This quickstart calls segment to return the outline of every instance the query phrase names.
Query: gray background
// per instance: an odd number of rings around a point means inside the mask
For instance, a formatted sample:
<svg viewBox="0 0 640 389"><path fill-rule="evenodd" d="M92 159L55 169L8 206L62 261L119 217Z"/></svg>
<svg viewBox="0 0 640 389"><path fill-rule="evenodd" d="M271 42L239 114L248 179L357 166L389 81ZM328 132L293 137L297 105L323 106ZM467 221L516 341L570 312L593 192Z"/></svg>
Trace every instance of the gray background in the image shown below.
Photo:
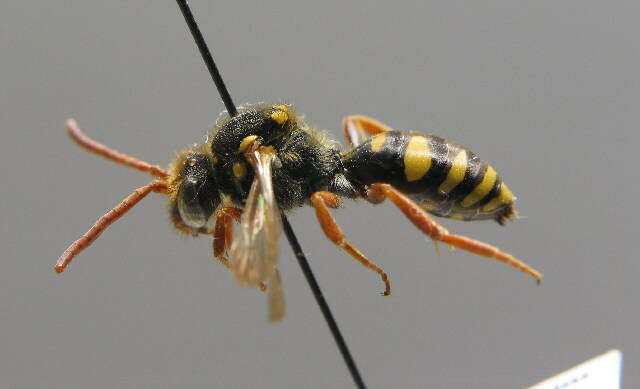
<svg viewBox="0 0 640 389"><path fill-rule="evenodd" d="M495 165L517 195L523 219L503 228L494 223L442 221L451 230L491 242L520 257L547 275L541 288L512 268L463 253L443 249L441 255L392 206L349 202L336 216L351 239L392 275L394 296L380 298L381 281L326 241L307 207L290 216L370 388L522 388L613 347L626 352L625 388L640 387L638 325L638 201L637 142L640 55L637 1L465 1L363 2L317 1L193 1L192 6L237 103L286 99L307 115L309 122L340 137L340 119L350 113L368 114L397 128L430 131L466 145ZM109 208L150 178L88 154L71 143L62 129L65 119L73 116L92 137L153 163L167 164L174 151L204 137L222 107L174 1L3 1L0 5L0 129L1 226L2 268L0 275L0 386L8 388L349 388L353 385L289 248L283 242L281 264L289 312L282 325L266 323L264 295L237 287L228 272L211 258L210 238L189 239L177 235L168 223L163 197L153 194L111 228L60 277L51 268L59 254Z"/></svg>

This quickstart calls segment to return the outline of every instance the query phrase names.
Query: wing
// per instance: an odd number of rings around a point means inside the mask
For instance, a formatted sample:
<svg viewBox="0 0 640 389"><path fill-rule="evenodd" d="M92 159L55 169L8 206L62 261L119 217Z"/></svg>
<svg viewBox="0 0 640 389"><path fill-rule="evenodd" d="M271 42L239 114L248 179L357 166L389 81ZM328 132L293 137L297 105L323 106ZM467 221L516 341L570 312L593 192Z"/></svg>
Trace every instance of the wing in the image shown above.
<svg viewBox="0 0 640 389"><path fill-rule="evenodd" d="M246 155L254 169L255 175L241 218L239 235L232 244L229 255L230 261L230 268L237 282L243 286L259 287L262 282L268 285L269 318L271 322L281 320L285 312L284 298L279 275L277 269L278 241L282 229L279 209L275 197L272 184L271 165L276 153L270 148L263 147Z"/></svg>

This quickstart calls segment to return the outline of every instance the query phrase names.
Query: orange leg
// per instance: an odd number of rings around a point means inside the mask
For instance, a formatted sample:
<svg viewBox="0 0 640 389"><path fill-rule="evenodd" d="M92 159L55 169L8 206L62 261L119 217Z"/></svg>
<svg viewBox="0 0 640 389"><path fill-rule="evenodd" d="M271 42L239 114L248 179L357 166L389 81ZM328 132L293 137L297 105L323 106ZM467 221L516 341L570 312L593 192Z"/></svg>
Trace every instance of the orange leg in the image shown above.
<svg viewBox="0 0 640 389"><path fill-rule="evenodd" d="M75 120L69 119L66 123L66 128L68 133L72 140L82 147L89 151L102 156L112 161L120 164L129 167L145 172L149 173L158 178L165 179L168 177L168 173L163 169L156 165L152 165L136 158L117 151L90 138L79 128Z"/></svg>
<svg viewBox="0 0 640 389"><path fill-rule="evenodd" d="M450 234L446 229L437 223L419 206L406 196L388 184L372 184L367 194L372 201L380 201L386 198L392 201L396 207L400 209L411 222L428 236L435 241L441 241L453 248L458 248L480 256L498 260L514 267L529 275L535 279L539 285L542 280L542 275L534 269L507 253L501 251L497 248L488 244L463 236Z"/></svg>
<svg viewBox="0 0 640 389"><path fill-rule="evenodd" d="M93 243L100 235L110 225L117 220L151 192L166 193L167 188L167 184L161 181L154 181L149 184L136 190L119 204L104 215L80 238L70 245L59 258L55 266L55 271L60 274L68 265L76 255Z"/></svg>
<svg viewBox="0 0 640 389"><path fill-rule="evenodd" d="M378 273L385 285L385 291L381 294L388 297L391 293L391 286L387 274L380 268L372 262L353 245L345 237L343 233L330 213L328 207L337 208L340 204L340 200L338 196L330 192L324 191L320 191L314 193L311 197L311 202L315 209L317 218L327 238L350 255L364 266Z"/></svg>
<svg viewBox="0 0 640 389"><path fill-rule="evenodd" d="M233 221L240 222L240 218L242 211L241 209L233 207L224 207L217 211L213 236L213 249L214 257L228 269L230 268L230 264L226 254L230 248L233 241ZM260 283L260 288L263 292L267 290L265 283Z"/></svg>
<svg viewBox="0 0 640 389"><path fill-rule="evenodd" d="M225 256L227 251L230 247L233 239L233 220L239 222L241 213L240 209L233 207L225 207L217 211L213 236L213 247L214 257L222 263L229 269L228 259Z"/></svg>
<svg viewBox="0 0 640 389"><path fill-rule="evenodd" d="M393 130L389 127L373 119L360 115L351 115L344 118L342 123L344 136L347 143L347 148L350 149L356 147L365 140L368 136L372 136L383 132Z"/></svg>

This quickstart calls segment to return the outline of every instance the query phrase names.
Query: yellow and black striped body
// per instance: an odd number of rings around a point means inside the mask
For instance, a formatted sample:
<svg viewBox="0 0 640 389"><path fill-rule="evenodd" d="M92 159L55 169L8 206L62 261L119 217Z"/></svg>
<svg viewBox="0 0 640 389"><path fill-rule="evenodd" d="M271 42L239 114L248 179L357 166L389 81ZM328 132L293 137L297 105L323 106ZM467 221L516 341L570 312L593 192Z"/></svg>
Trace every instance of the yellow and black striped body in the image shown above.
<svg viewBox="0 0 640 389"><path fill-rule="evenodd" d="M515 197L490 165L480 159L472 152L456 144L439 137L408 131L388 131L373 136L343 156L343 162L349 180L357 185L366 186L375 183L388 183L410 196L426 210L434 215L462 220L472 220L493 219L502 224L515 215L514 205Z"/></svg>

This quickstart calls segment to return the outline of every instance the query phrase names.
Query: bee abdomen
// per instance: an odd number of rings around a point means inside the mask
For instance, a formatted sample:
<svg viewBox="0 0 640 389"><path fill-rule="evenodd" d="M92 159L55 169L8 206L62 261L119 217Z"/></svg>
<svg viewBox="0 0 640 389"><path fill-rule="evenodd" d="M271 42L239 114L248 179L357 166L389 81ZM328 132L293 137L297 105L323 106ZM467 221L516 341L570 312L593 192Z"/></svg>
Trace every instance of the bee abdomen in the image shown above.
<svg viewBox="0 0 640 389"><path fill-rule="evenodd" d="M516 214L513 205L516 199L491 166L477 157L474 153L456 144L439 137L406 131L390 131L373 136L344 156L343 161L350 178L355 182L364 185L380 182L390 184L409 195L431 213L440 216L464 220L494 219L501 224Z"/></svg>

